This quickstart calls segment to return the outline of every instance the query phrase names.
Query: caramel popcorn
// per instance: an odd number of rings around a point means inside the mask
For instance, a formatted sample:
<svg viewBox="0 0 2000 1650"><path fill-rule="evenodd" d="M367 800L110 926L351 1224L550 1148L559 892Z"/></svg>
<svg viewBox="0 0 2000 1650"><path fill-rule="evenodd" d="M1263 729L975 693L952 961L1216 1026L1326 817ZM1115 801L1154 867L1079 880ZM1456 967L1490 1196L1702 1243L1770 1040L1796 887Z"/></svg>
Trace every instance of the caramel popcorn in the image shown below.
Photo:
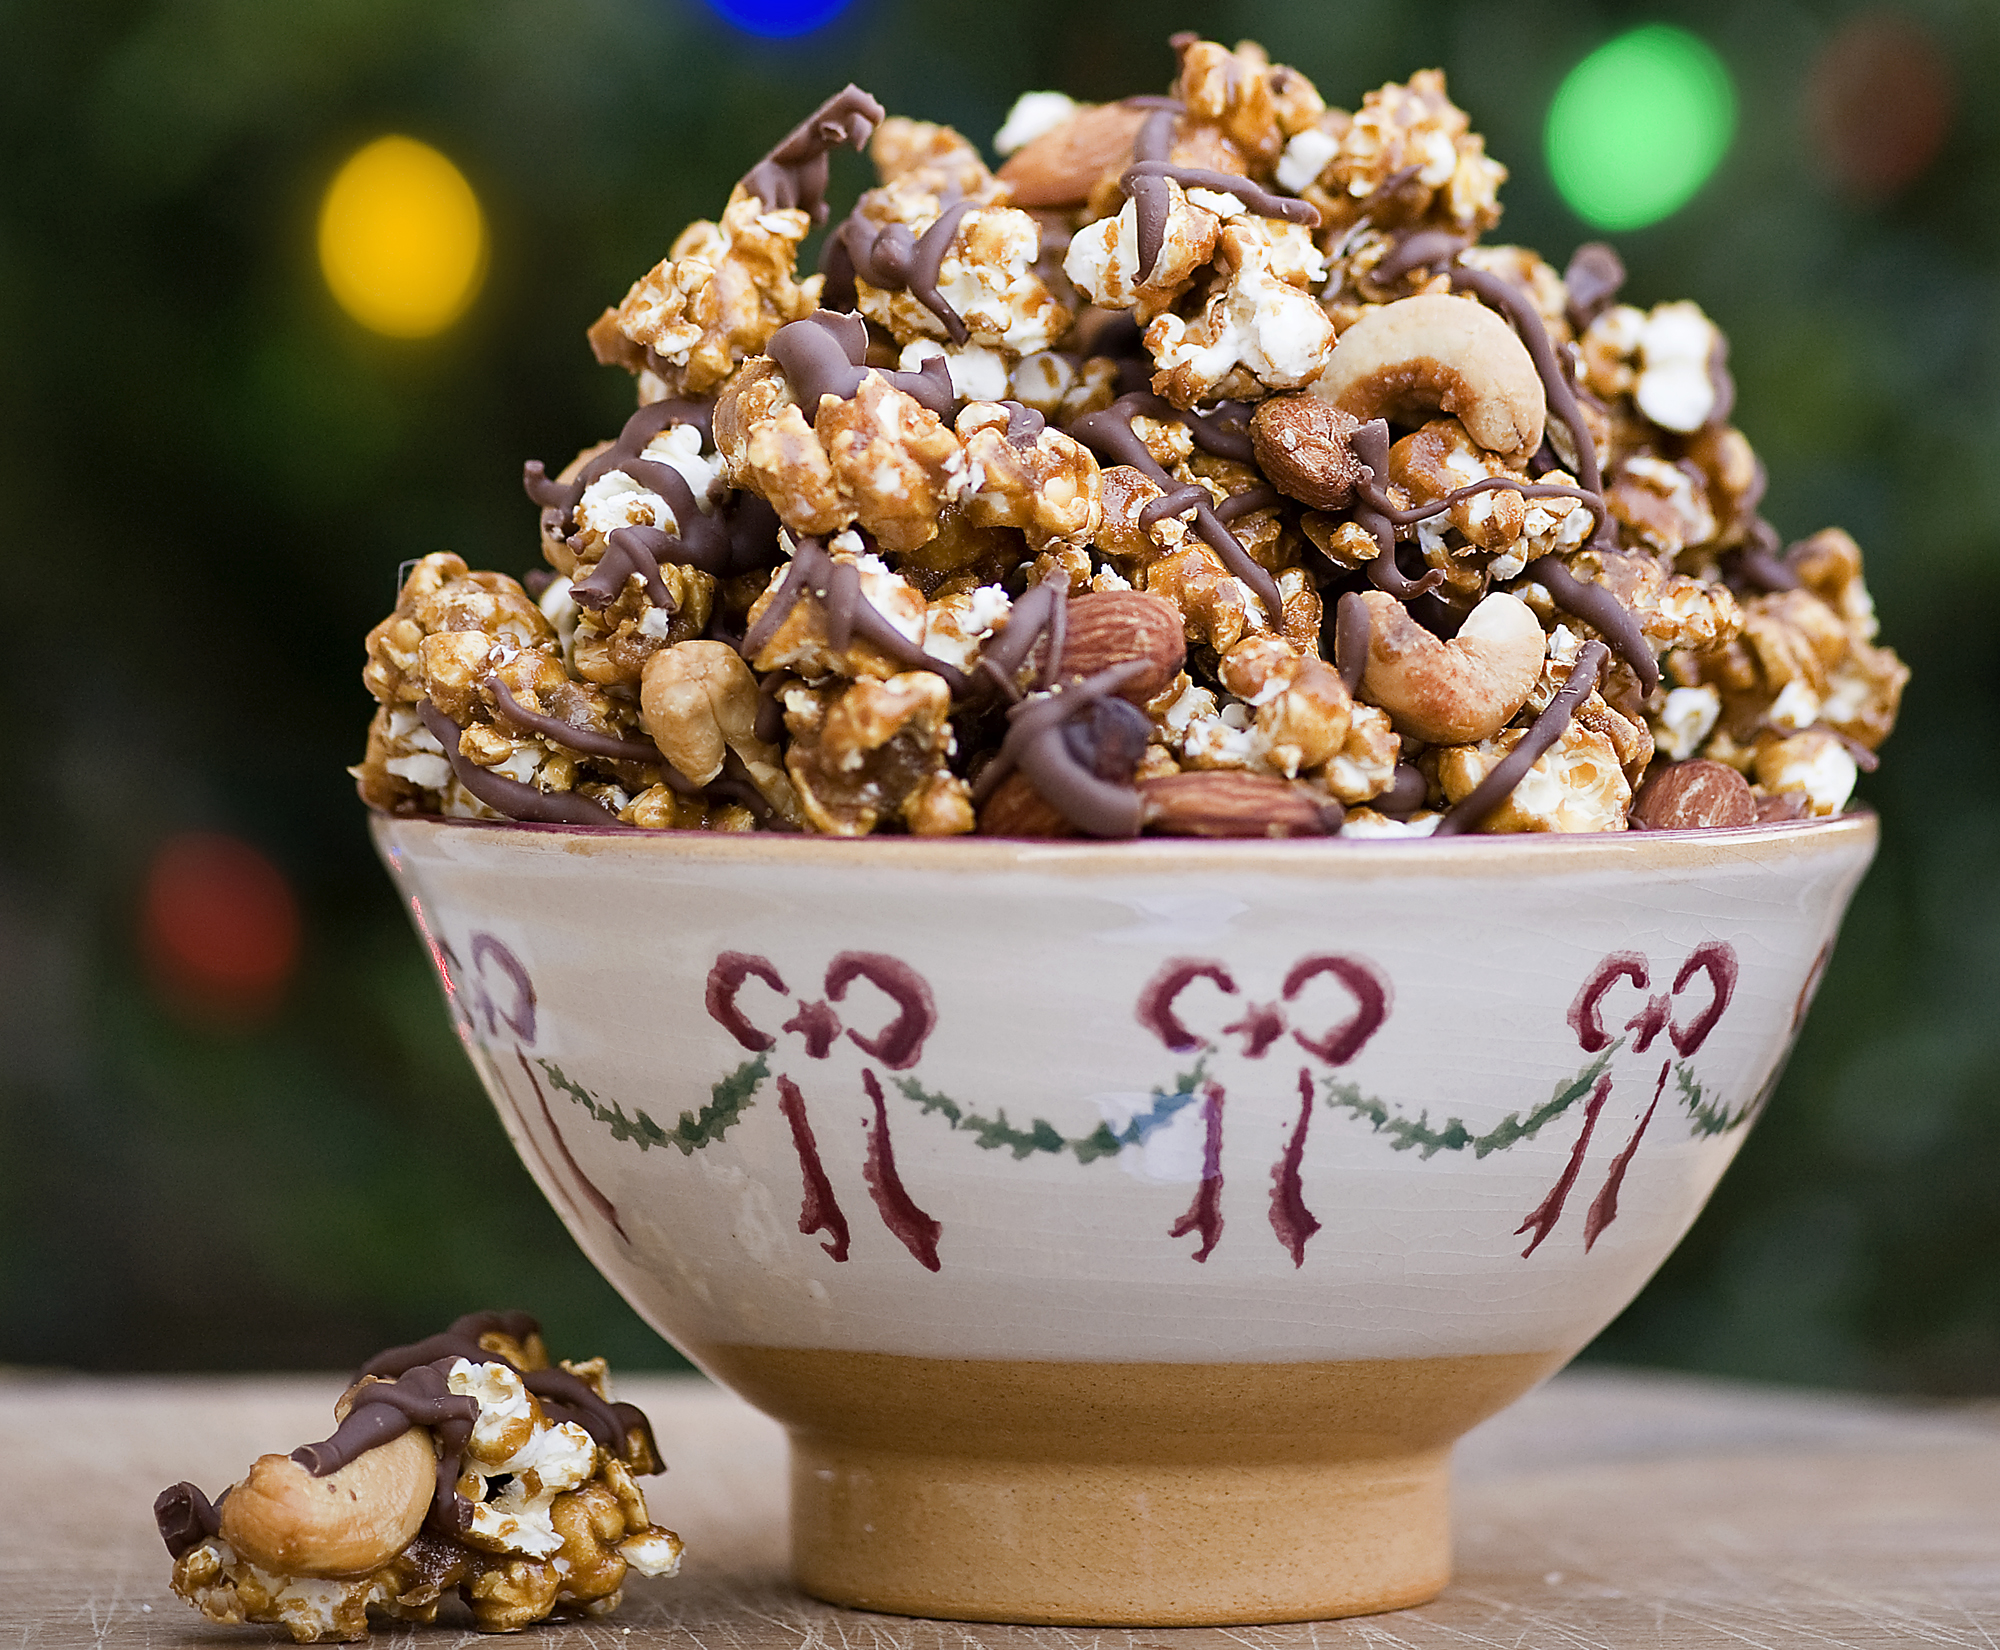
<svg viewBox="0 0 2000 1650"><path fill-rule="evenodd" d="M613 439L584 449L557 477L526 467L546 569L519 583L438 554L412 567L393 613L370 633L364 681L379 704L356 776L369 805L396 812L647 829L1070 833L1434 835L1710 827L1839 813L1894 725L1908 670L1878 639L1857 545L1833 527L1786 549L1760 513L1768 475L1734 416L1726 337L1693 301L1625 302L1617 253L1593 242L1558 266L1527 247L1491 242L1505 175L1435 69L1369 91L1350 112L1258 46L1179 35L1172 86L1099 106L1040 91L1018 101L987 155L951 127L894 115L851 86L813 113L589 330L595 353L635 375L638 409ZM833 146L867 152L877 179L839 219L824 200ZM823 223L822 273L800 275L799 244ZM1726 781L1727 809L1668 805Z"/></svg>
<svg viewBox="0 0 2000 1650"><path fill-rule="evenodd" d="M155 1519L174 1563L173 1588L213 1623L281 1625L299 1643L366 1639L371 1610L399 1621L433 1622L444 1599L456 1591L482 1632L510 1632L557 1615L601 1617L617 1610L626 1574L672 1575L682 1557L679 1536L652 1523L634 1476L661 1472L649 1425L634 1406L611 1402L605 1361L549 1363L536 1321L522 1312L468 1314L438 1336L372 1358L334 1407L336 1429L326 1441L259 1458L242 1481L213 1502L191 1483L173 1485L155 1501Z"/></svg>

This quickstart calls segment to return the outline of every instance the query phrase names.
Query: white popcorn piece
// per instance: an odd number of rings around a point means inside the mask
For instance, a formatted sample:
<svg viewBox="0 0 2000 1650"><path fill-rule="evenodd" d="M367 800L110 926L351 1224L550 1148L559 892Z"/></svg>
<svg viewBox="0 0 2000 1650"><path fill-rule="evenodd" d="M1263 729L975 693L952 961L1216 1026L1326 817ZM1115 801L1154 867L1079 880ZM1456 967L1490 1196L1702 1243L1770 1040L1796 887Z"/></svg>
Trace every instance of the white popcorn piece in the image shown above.
<svg viewBox="0 0 2000 1650"><path fill-rule="evenodd" d="M1662 711L1651 723L1659 751L1672 761L1687 760L1695 755L1714 728L1721 712L1720 695L1713 686L1674 687L1667 693Z"/></svg>
<svg viewBox="0 0 2000 1650"><path fill-rule="evenodd" d="M1053 91L1026 92L1016 100L992 141L993 150L1005 158L1061 125L1077 113L1081 105L1064 93Z"/></svg>

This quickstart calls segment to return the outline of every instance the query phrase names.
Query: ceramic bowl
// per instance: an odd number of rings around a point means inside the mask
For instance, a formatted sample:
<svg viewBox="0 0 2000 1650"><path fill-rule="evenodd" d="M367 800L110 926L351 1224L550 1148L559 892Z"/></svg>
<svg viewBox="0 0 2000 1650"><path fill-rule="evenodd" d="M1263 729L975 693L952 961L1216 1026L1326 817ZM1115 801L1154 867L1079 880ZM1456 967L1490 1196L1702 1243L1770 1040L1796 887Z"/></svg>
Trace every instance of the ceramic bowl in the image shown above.
<svg viewBox="0 0 2000 1650"><path fill-rule="evenodd" d="M376 818L374 833L436 966L463 1041L521 1155L592 1261L660 1333L791 1431L794 1574L820 1598L881 1611L1018 1622L1173 1625L1315 1619L1420 1603L1448 1579L1447 1457L1454 1438L1561 1366L1627 1303L1687 1229L1774 1087L1877 834L1869 817L1716 832L1402 842L1051 843L622 833Z"/></svg>

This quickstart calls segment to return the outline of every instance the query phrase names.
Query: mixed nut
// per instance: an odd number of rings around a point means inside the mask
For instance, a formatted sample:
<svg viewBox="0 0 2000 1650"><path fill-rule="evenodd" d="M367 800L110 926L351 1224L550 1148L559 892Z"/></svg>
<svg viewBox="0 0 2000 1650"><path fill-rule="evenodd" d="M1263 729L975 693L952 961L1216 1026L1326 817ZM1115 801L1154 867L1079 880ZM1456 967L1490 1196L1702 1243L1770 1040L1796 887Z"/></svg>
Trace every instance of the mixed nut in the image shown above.
<svg viewBox="0 0 2000 1650"><path fill-rule="evenodd" d="M1525 248L1489 243L1504 175L1434 70L1379 89L1348 114L1258 48L1179 35L1172 90L1089 107L1048 91L1022 97L998 136L999 170L950 128L894 116L851 85L799 126L588 330L596 357L636 375L639 411L556 475L526 466L547 566L519 582L438 553L417 563L369 643L364 681L379 702L357 778L365 801L387 811L609 827L1028 836L1365 836L1721 827L1839 813L1893 723L1908 671L1876 635L1858 547L1835 527L1785 549L1758 512L1766 472L1731 416L1725 338L1695 304L1625 305L1612 249L1587 244L1559 271ZM800 244L827 220L828 153L865 147L880 179L824 237L815 274L798 277Z"/></svg>
<svg viewBox="0 0 2000 1650"><path fill-rule="evenodd" d="M660 1472L649 1425L636 1407L610 1402L604 1360L550 1365L535 1319L519 1312L482 1312L461 1318L442 1334L370 1359L335 1406L336 1431L322 1442L258 1458L242 1481L211 1501L191 1483L173 1485L155 1501L155 1519L175 1564L172 1587L213 1622L282 1625L298 1643L363 1640L371 1609L401 1621L431 1622L445 1597L458 1593L481 1631L511 1631L555 1615L605 1616L617 1607L626 1573L673 1574L682 1554L678 1536L653 1524L633 1476Z"/></svg>

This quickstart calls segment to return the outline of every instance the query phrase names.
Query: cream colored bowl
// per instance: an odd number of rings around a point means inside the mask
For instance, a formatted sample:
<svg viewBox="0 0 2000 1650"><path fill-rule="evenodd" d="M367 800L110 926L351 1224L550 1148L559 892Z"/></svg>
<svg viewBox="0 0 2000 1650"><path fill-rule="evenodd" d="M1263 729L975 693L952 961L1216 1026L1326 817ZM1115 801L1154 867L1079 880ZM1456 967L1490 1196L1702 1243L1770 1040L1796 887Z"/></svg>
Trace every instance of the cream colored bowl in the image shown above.
<svg viewBox="0 0 2000 1650"><path fill-rule="evenodd" d="M373 830L439 972L462 1038L520 1154L596 1266L676 1346L791 1429L795 1576L819 1597L871 1609L1003 1621L1171 1625L1311 1619L1420 1603L1448 1579L1447 1461L1453 1439L1564 1363L1628 1302L1689 1226L1775 1084L1877 835L1871 816L1728 832L1401 842L1034 843L593 832L376 818Z"/></svg>

